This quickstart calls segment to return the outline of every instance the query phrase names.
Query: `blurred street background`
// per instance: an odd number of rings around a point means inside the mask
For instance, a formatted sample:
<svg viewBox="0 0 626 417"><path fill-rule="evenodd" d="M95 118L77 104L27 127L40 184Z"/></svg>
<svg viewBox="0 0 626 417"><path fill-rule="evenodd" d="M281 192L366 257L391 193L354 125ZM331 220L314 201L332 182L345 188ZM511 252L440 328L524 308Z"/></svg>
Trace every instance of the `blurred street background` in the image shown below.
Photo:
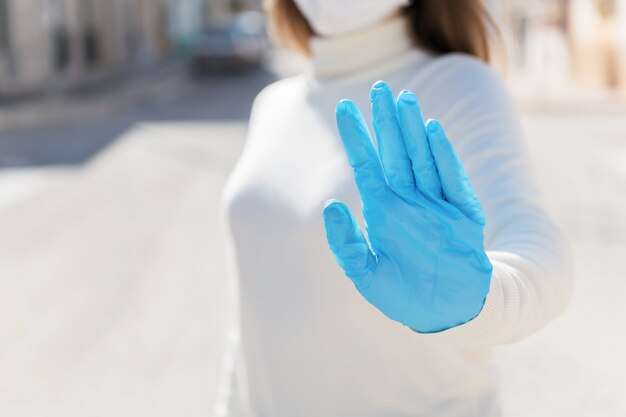
<svg viewBox="0 0 626 417"><path fill-rule="evenodd" d="M244 143L247 121L253 98L268 83L303 70L306 61L268 43L258 0L0 0L0 417L145 416L210 416L226 339L230 297L217 206L220 191ZM549 210L570 239L576 259L577 283L575 298L565 314L538 334L515 345L497 347L505 417L626 417L626 302L626 77L626 0L506 0L490 2L507 46L497 63L521 110L534 164Z"/></svg>

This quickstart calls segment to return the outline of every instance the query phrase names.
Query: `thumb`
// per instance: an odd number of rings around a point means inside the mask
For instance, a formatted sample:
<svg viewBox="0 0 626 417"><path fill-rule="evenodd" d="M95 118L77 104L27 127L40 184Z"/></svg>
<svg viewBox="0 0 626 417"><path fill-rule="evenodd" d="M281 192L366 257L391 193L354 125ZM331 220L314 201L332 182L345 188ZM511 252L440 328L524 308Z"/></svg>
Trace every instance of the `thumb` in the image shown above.
<svg viewBox="0 0 626 417"><path fill-rule="evenodd" d="M335 257L336 260L339 265L358 288L366 274L372 271L376 263L376 259L369 246L361 230L349 208L344 204L336 200L328 200L324 207L323 216L328 244Z"/></svg>

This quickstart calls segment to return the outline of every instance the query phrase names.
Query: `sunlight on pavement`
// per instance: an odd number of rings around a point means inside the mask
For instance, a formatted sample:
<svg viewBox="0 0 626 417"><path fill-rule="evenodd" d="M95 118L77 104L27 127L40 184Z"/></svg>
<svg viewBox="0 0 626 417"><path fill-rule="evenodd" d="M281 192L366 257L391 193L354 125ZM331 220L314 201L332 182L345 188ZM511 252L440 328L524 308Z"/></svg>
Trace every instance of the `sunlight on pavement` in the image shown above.
<svg viewBox="0 0 626 417"><path fill-rule="evenodd" d="M30 416L137 415L166 416L178 414L206 416L217 387L217 371L226 339L229 298L217 206L220 190L241 149L247 125L241 122L153 122L137 123L86 164L75 168L43 168L0 171L0 231L1 273L19 277L21 286L11 286L11 280L1 280L0 302L10 314L0 319L3 342L0 352L0 415L10 415L13 409ZM626 336L613 330L612 318L626 316L626 306L623 302L626 240L626 193L626 161L622 139L626 134L626 121L599 117L526 116L525 123L536 174L544 190L547 206L572 242L577 261L578 285L575 298L566 313L543 331L520 343L498 348L504 410L507 417L588 415L612 417L625 412L624 391L626 370L621 359Z"/></svg>

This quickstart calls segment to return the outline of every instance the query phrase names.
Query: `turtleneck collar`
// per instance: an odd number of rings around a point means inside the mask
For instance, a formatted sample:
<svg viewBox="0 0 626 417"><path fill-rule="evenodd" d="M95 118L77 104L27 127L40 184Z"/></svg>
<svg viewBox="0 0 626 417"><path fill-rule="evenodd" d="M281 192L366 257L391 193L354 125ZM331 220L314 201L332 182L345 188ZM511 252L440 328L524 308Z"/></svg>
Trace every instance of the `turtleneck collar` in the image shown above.
<svg viewBox="0 0 626 417"><path fill-rule="evenodd" d="M322 37L314 36L310 41L310 47L312 54L312 69L315 76L321 78L329 78L344 75L382 63L407 52L414 47L408 32L407 18L403 16L398 16L375 25L339 36L329 37Z"/></svg>

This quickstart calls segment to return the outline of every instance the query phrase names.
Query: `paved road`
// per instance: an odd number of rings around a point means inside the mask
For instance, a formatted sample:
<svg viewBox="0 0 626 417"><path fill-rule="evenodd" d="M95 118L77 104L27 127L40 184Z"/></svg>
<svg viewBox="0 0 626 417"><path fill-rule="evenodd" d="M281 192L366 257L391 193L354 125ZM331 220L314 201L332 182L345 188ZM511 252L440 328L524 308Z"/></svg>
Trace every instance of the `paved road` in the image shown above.
<svg viewBox="0 0 626 417"><path fill-rule="evenodd" d="M525 122L537 174L543 188L547 205L571 241L576 264L577 286L573 301L566 313L543 332L511 347L502 347L499 352L507 416L587 416L626 416L626 324L626 303L622 300L626 290L626 183L626 117L618 116L573 117L563 116L526 116Z"/></svg>
<svg viewBox="0 0 626 417"><path fill-rule="evenodd" d="M29 107L26 112L29 118L36 119L37 114L53 107L58 120L74 120L72 114L79 112L80 120L68 123L49 123L33 128L4 128L0 122L0 169L33 166L75 165L84 163L110 145L132 126L145 120L176 121L192 121L225 120L244 122L248 117L252 100L261 88L276 79L275 75L267 71L261 71L241 76L234 75L214 76L193 80L180 71L142 87L146 91L132 94L117 93L104 102L97 97L78 98L74 100L56 102ZM0 116L11 111L0 108ZM65 111L56 107L68 107Z"/></svg>
<svg viewBox="0 0 626 417"><path fill-rule="evenodd" d="M5 160L0 176L0 415L37 417L76 416L208 416L216 388L217 370L225 338L229 302L220 229L216 220L218 195L243 142L251 97L271 78L266 73L242 79L209 80L199 85L182 80L171 92L138 108L80 125L0 133L0 152ZM577 263L578 286L574 301L564 316L540 333L520 343L498 348L506 417L610 417L626 415L626 329L624 325L626 282L626 119L622 117L526 116L525 121L537 173L545 192L547 205L572 241Z"/></svg>

